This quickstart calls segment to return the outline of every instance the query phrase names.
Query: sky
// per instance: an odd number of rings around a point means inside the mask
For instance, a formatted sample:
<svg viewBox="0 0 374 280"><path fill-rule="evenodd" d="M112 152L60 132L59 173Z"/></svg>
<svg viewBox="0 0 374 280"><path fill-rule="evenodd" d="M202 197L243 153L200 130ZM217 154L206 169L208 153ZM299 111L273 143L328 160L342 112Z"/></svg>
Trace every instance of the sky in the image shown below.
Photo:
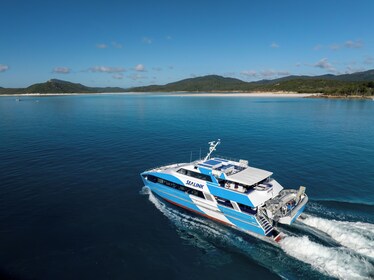
<svg viewBox="0 0 374 280"><path fill-rule="evenodd" d="M277 78L289 75L312 75L352 73L374 68L374 0L343 1L323 0L304 1L300 0L290 1L208 0L172 1L160 0L154 1L136 0L76 1L0 0L0 87L23 87L53 79L58 79L81 83L88 86L112 86L127 87L169 83L182 79L213 74L237 78L246 81Z"/></svg>

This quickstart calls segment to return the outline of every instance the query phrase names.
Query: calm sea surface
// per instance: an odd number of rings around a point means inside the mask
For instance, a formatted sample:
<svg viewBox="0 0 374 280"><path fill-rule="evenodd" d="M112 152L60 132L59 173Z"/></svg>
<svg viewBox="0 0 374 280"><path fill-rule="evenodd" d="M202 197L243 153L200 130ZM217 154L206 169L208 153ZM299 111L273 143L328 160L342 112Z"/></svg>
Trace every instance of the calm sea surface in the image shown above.
<svg viewBox="0 0 374 280"><path fill-rule="evenodd" d="M292 98L203 97L139 95L77 95L79 96L23 97L19 103L12 97L0 97L0 278L19 279L289 279L369 279L374 277L374 102L363 100L335 100ZM246 159L254 166L275 172L273 177L285 187L297 188L301 185L306 186L311 201L306 209L307 219L290 227L281 227L287 236L278 247L238 231L186 212L159 200L143 187L139 173L149 168L174 162L185 162L198 157L207 153L208 142L220 138L222 142L216 154Z"/></svg>

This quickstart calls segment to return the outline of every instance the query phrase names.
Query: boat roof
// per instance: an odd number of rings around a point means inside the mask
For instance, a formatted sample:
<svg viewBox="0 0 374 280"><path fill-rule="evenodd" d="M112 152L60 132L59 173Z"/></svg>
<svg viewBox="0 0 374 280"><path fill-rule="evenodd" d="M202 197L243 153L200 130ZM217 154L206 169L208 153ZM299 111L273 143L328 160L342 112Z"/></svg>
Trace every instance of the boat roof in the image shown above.
<svg viewBox="0 0 374 280"><path fill-rule="evenodd" d="M273 173L268 171L252 167L248 167L243 170L231 175L227 176L228 180L232 181L246 185L253 185L271 176Z"/></svg>

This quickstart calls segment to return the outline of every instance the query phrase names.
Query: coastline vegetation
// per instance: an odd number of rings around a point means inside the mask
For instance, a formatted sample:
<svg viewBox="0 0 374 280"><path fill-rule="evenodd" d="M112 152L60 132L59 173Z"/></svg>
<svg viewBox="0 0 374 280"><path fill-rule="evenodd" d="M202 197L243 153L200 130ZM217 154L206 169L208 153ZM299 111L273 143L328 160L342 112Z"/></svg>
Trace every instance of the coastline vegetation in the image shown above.
<svg viewBox="0 0 374 280"><path fill-rule="evenodd" d="M139 87L128 88L112 87L88 87L78 83L73 83L65 81L53 79L46 82L32 85L26 88L4 88L0 87L0 94L15 95L19 94L36 93L44 94L51 93L94 93L117 92L220 92L224 93L237 92L274 92L307 93L319 93L326 97L348 97L352 96L365 97L370 97L374 96L374 69L369 71L340 75L306 76L289 76L272 80L264 80L252 82L246 82L239 79L224 77L216 75L211 75L186 79L164 85L154 85Z"/></svg>

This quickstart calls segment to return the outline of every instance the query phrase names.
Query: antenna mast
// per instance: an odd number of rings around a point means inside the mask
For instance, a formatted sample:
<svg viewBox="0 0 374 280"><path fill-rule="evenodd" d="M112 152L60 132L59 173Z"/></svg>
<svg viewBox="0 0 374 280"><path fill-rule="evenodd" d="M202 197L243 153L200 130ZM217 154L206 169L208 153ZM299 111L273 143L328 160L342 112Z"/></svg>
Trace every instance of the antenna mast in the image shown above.
<svg viewBox="0 0 374 280"><path fill-rule="evenodd" d="M209 142L208 144L210 145L208 154L207 155L204 159L205 160L209 159L212 152L216 150L216 148L220 143L220 139L217 140L219 141L214 142L216 141Z"/></svg>

